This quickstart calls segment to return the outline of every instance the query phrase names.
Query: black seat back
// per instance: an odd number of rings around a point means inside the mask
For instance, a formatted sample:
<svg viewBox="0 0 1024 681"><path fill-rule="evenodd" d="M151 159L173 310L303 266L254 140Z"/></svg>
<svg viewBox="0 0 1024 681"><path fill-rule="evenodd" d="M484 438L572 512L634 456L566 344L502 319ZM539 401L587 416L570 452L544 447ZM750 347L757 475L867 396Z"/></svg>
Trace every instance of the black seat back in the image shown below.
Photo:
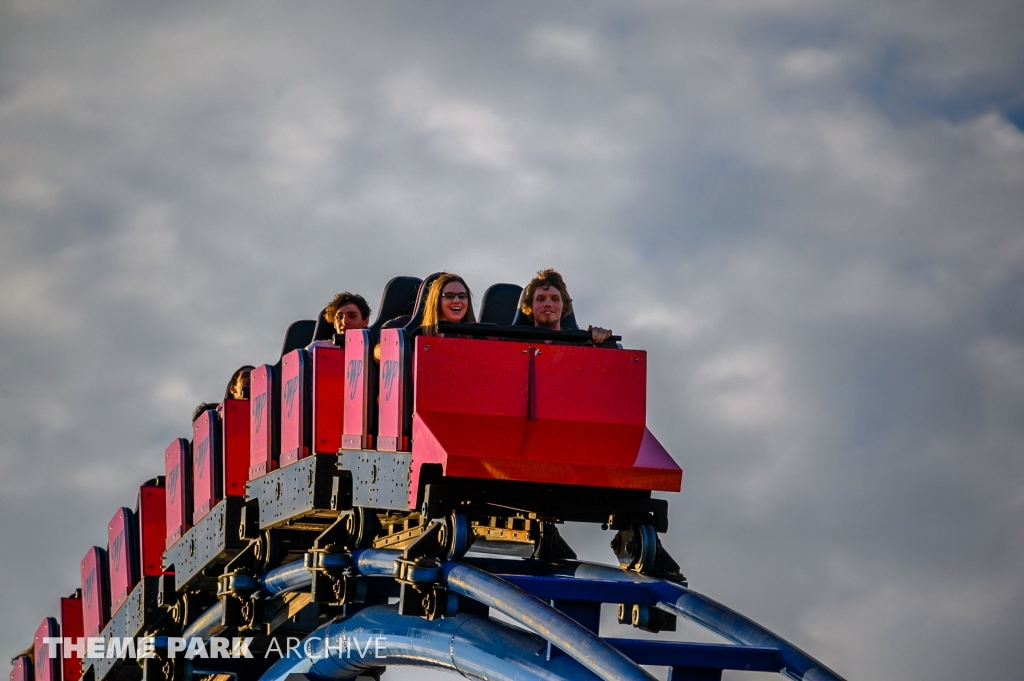
<svg viewBox="0 0 1024 681"><path fill-rule="evenodd" d="M422 323L425 310L426 300L431 284L444 273L442 272L437 272L430 275L421 282L416 298L415 309L409 322L405 325L404 329L409 332L414 332Z"/></svg>
<svg viewBox="0 0 1024 681"><path fill-rule="evenodd" d="M523 289L518 303L516 309L512 325L517 326L535 326L532 318L522 313L522 297L527 289ZM560 325L561 330L578 330L579 328L575 316L575 311L573 311L567 316L562 318Z"/></svg>
<svg viewBox="0 0 1024 681"><path fill-rule="evenodd" d="M399 276L390 280L386 285L383 292L376 320L369 328L371 332L371 338L374 344L379 337L381 329L385 323L401 316L412 315L416 305L418 293L422 282L419 278L410 276Z"/></svg>
<svg viewBox="0 0 1024 681"><path fill-rule="evenodd" d="M281 357L296 349L304 348L312 342L317 322L313 320L299 320L291 324L286 331L281 353Z"/></svg>
<svg viewBox="0 0 1024 681"><path fill-rule="evenodd" d="M335 332L335 328L331 322L328 322L325 315L326 311L326 306L319 314L315 324L315 328L312 340L317 341L330 340Z"/></svg>
<svg viewBox="0 0 1024 681"><path fill-rule="evenodd" d="M498 283L492 285L484 292L480 306L479 323L491 323L504 326L511 325L519 308L519 302L523 287L508 283Z"/></svg>

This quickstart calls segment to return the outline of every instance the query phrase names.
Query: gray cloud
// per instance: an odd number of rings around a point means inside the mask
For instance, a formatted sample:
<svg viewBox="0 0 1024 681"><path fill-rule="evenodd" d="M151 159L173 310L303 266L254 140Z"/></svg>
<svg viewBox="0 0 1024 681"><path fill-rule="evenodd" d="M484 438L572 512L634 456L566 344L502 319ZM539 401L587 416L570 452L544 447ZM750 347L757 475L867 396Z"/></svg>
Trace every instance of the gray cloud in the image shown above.
<svg viewBox="0 0 1024 681"><path fill-rule="evenodd" d="M143 6L10 2L0 9L0 489L5 653L23 648L35 626L77 582L77 563L117 506L132 503L136 485L159 470L163 447L185 431L192 406L217 396L236 365L272 360L288 322L314 315L336 289L360 290L373 300L390 276L449 268L462 273L478 293L495 281L524 281L538 268L555 265L566 274L583 320L611 326L650 353L649 423L686 471L684 492L673 496L670 544L695 587L754 617L852 678L1011 677L1021 665L1024 472L1020 450L1024 396L1024 139L1013 112L1022 104L1021 10L1017 4L734 2L702 7L668 4L557 6L264 4ZM607 560L606 538L593 528L569 528L585 555Z"/></svg>

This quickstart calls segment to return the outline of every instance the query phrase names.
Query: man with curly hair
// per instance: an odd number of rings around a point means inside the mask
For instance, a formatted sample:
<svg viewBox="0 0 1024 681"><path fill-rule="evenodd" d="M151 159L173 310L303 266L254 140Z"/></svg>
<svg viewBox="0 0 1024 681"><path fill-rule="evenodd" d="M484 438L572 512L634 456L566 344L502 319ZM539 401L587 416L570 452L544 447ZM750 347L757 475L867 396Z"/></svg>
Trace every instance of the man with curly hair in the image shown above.
<svg viewBox="0 0 1024 681"><path fill-rule="evenodd" d="M325 309L325 319L333 325L337 333L343 335L346 330L357 329L365 329L369 324L370 308L363 296L345 291L334 296Z"/></svg>
<svg viewBox="0 0 1024 681"><path fill-rule="evenodd" d="M568 293L567 288L561 275L553 269L547 269L538 272L537 276L528 283L521 298L521 312L532 320L535 327L561 330L561 322L573 311L572 300ZM612 330L591 326L587 328L591 333L594 344L599 345L612 335Z"/></svg>

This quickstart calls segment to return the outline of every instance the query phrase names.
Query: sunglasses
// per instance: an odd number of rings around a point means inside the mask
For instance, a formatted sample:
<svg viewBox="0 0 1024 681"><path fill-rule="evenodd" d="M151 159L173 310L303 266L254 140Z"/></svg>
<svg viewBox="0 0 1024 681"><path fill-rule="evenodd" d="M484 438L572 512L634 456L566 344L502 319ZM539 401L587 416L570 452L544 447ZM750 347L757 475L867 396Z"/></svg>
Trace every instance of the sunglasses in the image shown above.
<svg viewBox="0 0 1024 681"><path fill-rule="evenodd" d="M456 300L464 301L468 300L468 294L465 292L446 292L442 294L441 293L441 297L449 301Z"/></svg>

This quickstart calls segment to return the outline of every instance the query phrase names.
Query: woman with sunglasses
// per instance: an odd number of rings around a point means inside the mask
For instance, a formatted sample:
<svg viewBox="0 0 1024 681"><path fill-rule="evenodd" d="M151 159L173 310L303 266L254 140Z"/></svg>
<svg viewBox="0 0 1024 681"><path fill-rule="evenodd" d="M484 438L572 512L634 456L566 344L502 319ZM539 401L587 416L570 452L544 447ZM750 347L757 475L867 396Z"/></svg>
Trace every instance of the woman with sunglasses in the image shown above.
<svg viewBox="0 0 1024 681"><path fill-rule="evenodd" d="M421 333L425 335L438 335L437 325L441 321L456 323L472 323L476 321L473 309L471 292L465 282L460 276L450 273L443 273L432 283L428 292L424 307L424 311L421 327Z"/></svg>

